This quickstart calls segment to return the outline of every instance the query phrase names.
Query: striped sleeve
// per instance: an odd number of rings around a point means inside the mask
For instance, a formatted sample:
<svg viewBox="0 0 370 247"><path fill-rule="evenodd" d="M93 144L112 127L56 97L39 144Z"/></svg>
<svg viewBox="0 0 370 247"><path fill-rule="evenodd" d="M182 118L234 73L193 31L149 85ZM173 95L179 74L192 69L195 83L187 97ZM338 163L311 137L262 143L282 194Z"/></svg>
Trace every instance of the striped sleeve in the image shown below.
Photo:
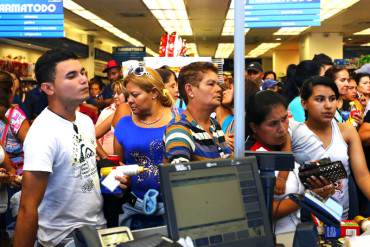
<svg viewBox="0 0 370 247"><path fill-rule="evenodd" d="M189 162L191 159L191 154L194 152L195 148L194 140L193 140L191 132L189 128L180 123L173 123L168 126L166 130L164 139L165 143L165 160L170 163L176 163Z"/></svg>

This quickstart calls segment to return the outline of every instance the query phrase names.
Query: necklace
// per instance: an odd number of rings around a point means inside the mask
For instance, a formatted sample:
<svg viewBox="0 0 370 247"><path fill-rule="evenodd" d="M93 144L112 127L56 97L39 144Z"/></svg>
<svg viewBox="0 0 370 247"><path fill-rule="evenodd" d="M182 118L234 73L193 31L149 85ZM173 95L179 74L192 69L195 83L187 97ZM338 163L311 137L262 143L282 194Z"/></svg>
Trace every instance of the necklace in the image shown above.
<svg viewBox="0 0 370 247"><path fill-rule="evenodd" d="M157 119L151 122L144 121L138 118L137 118L140 123L147 125L152 125L158 122L163 118L164 114L163 112L162 115Z"/></svg>

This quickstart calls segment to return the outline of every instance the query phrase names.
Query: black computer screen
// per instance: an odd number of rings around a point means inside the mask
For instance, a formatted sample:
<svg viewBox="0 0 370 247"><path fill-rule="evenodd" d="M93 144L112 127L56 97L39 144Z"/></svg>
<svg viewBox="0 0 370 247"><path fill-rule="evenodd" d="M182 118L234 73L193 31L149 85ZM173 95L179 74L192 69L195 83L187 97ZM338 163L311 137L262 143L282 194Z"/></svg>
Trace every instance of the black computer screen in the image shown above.
<svg viewBox="0 0 370 247"><path fill-rule="evenodd" d="M172 167L168 173L160 176L165 176L162 188L167 187L164 193L166 208L168 216L168 221L172 221L172 227L176 230L170 229L170 235L175 232L176 237L182 237L191 236L196 246L220 245L227 244L224 246L239 246L230 244L232 243L243 242L247 243L251 239L272 239L267 219L267 213L264 204L263 197L258 195L263 195L257 171L257 166L254 158L247 158L236 162L229 160L206 162L189 163L189 165L179 165L179 167ZM167 207L169 203L171 208Z"/></svg>

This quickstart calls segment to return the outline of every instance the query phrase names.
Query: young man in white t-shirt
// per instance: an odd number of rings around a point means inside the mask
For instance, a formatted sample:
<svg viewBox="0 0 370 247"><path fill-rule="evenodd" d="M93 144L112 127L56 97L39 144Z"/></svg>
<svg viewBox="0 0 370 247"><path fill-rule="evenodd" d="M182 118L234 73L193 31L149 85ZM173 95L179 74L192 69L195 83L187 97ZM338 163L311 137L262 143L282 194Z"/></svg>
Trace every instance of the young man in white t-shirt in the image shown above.
<svg viewBox="0 0 370 247"><path fill-rule="evenodd" d="M96 165L95 132L93 123L88 117L75 110L89 95L89 88L84 69L74 53L58 50L51 50L43 54L38 60L35 66L36 81L41 84L41 88L48 98L48 106L34 121L27 135L24 145L25 158L21 202L16 227L14 243L14 247L33 246L37 236L38 244L45 247L63 245L68 239L73 230L84 225L90 225L99 228L104 226L106 222L102 212L102 199Z"/></svg>

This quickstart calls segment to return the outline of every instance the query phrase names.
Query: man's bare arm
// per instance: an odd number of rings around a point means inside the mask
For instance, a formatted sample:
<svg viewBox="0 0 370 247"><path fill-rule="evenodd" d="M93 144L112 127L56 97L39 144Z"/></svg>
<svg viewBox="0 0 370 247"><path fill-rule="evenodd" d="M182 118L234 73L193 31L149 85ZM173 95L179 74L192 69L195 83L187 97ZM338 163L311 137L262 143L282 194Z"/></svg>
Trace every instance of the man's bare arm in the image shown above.
<svg viewBox="0 0 370 247"><path fill-rule="evenodd" d="M49 173L45 172L33 171L24 171L22 182L22 190L19 213L17 219L14 242L14 247L33 247L36 239L36 235L38 227L38 207L42 200L47 186L48 181Z"/></svg>

